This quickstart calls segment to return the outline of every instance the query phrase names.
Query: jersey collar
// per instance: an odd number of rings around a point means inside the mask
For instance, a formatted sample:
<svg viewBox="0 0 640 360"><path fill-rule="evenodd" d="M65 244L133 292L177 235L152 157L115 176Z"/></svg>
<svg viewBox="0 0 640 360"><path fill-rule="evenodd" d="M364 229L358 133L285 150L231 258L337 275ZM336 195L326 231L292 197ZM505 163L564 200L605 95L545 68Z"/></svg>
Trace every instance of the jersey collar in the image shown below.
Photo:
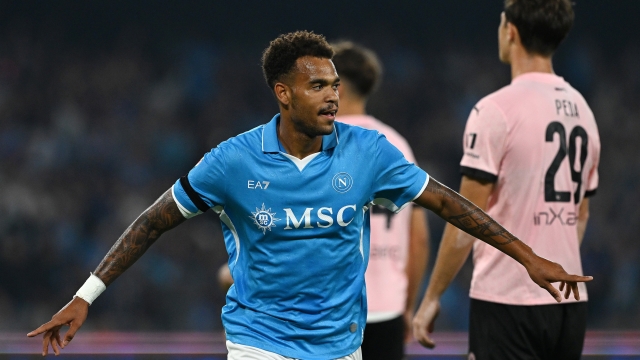
<svg viewBox="0 0 640 360"><path fill-rule="evenodd" d="M279 142L277 135L277 124L280 119L280 114L276 114L271 120L271 121L263 126L262 133L262 151L265 153L280 153ZM335 125L334 125L332 134L324 135L322 141L322 150L324 151L336 147L339 143Z"/></svg>
<svg viewBox="0 0 640 360"><path fill-rule="evenodd" d="M557 75L552 73L532 72L528 72L518 76L512 80L512 84L517 83L523 81L529 81L547 83L563 83L564 79Z"/></svg>

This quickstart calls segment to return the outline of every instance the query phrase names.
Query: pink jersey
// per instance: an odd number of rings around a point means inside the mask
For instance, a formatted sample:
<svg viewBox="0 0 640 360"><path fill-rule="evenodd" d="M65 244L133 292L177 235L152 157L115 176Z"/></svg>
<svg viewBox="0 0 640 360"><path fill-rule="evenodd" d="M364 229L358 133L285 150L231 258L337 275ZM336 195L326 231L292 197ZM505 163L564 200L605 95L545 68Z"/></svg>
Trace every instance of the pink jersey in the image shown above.
<svg viewBox="0 0 640 360"><path fill-rule="evenodd" d="M584 98L561 77L545 73L526 73L515 78L511 84L483 98L471 111L464 134L464 153L461 163L463 174L476 178L494 181L494 190L489 199L487 213L527 244L539 255L562 265L568 273L582 274L577 227L578 210L583 197L593 195L598 185L598 166L600 151L600 140L595 119ZM524 268L520 264L484 242L475 240L473 253L474 267L470 296L475 299L514 305L556 304L555 300L544 290L531 281ZM587 296L585 284L579 283L581 301L586 301Z"/></svg>
<svg viewBox="0 0 640 360"><path fill-rule="evenodd" d="M405 209L396 214L380 206L373 206L371 210L370 239L370 259L365 275L368 305L368 322L373 322L389 320L403 314L406 304L408 280L405 270L407 262L409 243L409 233L411 218L411 208ZM368 115L348 115L338 117L336 120L344 123L378 131L386 136L390 143L397 147L409 162L415 162L412 150L405 139L391 127Z"/></svg>

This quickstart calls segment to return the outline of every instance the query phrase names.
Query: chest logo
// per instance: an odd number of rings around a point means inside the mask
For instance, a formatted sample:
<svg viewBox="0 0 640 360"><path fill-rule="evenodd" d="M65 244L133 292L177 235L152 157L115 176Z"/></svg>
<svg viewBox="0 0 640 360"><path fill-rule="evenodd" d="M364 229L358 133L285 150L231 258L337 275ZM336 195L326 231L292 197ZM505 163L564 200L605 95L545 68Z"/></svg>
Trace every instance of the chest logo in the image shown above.
<svg viewBox="0 0 640 360"><path fill-rule="evenodd" d="M352 188L353 184L353 179L348 173L344 172L339 173L335 174L332 180L332 185L335 191L342 193L346 193Z"/></svg>
<svg viewBox="0 0 640 360"><path fill-rule="evenodd" d="M276 226L275 222L282 219L275 218L275 212L271 213L271 208L266 209L263 202L261 209L256 208L256 212L252 212L252 216L250 216L253 220L255 225L265 234L267 230L271 231L271 228Z"/></svg>

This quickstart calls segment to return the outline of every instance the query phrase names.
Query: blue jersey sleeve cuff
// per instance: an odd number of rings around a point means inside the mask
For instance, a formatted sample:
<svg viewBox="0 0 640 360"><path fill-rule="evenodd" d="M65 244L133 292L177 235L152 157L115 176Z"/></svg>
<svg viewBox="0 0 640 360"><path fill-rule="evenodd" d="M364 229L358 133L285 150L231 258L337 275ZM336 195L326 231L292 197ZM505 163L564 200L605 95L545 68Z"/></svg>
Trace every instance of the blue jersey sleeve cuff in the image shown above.
<svg viewBox="0 0 640 360"><path fill-rule="evenodd" d="M394 212L398 213L403 209L409 205L423 193L427 186L430 179L430 177L425 171L426 178L421 187L419 191L414 195L412 199L404 204L396 211ZM416 182L416 184L421 184L418 182Z"/></svg>
<svg viewBox="0 0 640 360"><path fill-rule="evenodd" d="M172 188L172 195L180 211L185 218L189 218L193 217L202 213L189 198L186 192L180 183L180 180L177 180L174 184Z"/></svg>

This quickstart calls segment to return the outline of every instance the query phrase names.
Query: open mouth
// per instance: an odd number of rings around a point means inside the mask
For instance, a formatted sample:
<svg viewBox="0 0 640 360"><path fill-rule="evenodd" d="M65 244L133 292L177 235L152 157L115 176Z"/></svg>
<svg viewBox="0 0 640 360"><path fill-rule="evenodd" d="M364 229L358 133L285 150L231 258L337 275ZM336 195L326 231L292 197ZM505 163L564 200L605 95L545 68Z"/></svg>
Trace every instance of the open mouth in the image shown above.
<svg viewBox="0 0 640 360"><path fill-rule="evenodd" d="M338 110L334 108L334 109L321 110L319 113L319 115L327 117L331 119L335 119L337 111Z"/></svg>

